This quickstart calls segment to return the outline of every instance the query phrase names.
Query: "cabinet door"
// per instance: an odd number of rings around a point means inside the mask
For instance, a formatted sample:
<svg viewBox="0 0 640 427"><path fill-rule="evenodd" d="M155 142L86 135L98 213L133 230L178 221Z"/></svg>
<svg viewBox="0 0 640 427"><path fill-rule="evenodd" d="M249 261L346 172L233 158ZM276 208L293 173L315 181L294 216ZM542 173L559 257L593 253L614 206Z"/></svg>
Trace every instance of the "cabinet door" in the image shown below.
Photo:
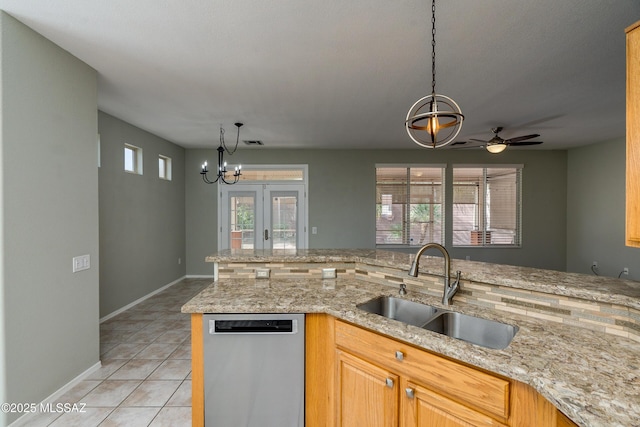
<svg viewBox="0 0 640 427"><path fill-rule="evenodd" d="M402 402L401 412L403 419L403 427L465 427L488 426L506 426L494 419L473 409L445 397L435 392L409 381L403 381Z"/></svg>
<svg viewBox="0 0 640 427"><path fill-rule="evenodd" d="M626 246L640 247L640 76L640 21L627 29L627 72L626 131Z"/></svg>
<svg viewBox="0 0 640 427"><path fill-rule="evenodd" d="M388 371L345 352L337 350L337 426L346 427L360 427L364 426L371 427L391 427L398 426L398 392L399 388L398 377Z"/></svg>

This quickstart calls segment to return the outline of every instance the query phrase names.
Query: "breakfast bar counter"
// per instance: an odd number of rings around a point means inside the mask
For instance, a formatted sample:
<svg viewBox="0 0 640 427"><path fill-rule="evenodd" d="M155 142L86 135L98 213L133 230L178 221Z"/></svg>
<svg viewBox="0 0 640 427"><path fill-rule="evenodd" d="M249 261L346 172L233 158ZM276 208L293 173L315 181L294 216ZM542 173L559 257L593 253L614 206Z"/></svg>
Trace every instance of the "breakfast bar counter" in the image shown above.
<svg viewBox="0 0 640 427"><path fill-rule="evenodd" d="M514 325L520 328L509 346L501 350L485 348L361 310L355 306L382 295L397 296L399 283L404 283L409 291L403 298L442 308L442 258L426 257L422 260L419 278L406 276L412 255L386 251L366 250L307 250L294 253L270 251L229 251L209 256L206 261L215 263L217 280L182 307L184 313L322 313L446 357L529 385L579 426L640 426L640 287L636 282L534 269L466 261L452 260L452 269L462 271L461 290L447 309L458 312ZM323 269L335 270L337 278L322 279ZM269 270L269 278L255 278L257 269Z"/></svg>

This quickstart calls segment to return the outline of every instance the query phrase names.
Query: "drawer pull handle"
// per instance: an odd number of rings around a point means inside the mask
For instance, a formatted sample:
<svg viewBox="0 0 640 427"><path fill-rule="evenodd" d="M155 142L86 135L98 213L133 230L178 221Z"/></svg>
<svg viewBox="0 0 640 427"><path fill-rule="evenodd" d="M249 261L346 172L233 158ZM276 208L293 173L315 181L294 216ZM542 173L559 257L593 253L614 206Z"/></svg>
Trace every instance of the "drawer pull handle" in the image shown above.
<svg viewBox="0 0 640 427"><path fill-rule="evenodd" d="M399 351L396 351L395 356L397 360L402 361L404 359L404 355L403 352Z"/></svg>
<svg viewBox="0 0 640 427"><path fill-rule="evenodd" d="M390 378L387 378L385 382L387 387L392 388L394 387L394 380Z"/></svg>
<svg viewBox="0 0 640 427"><path fill-rule="evenodd" d="M406 388L405 391L408 398L413 399L415 395L414 392L415 391L411 388Z"/></svg>

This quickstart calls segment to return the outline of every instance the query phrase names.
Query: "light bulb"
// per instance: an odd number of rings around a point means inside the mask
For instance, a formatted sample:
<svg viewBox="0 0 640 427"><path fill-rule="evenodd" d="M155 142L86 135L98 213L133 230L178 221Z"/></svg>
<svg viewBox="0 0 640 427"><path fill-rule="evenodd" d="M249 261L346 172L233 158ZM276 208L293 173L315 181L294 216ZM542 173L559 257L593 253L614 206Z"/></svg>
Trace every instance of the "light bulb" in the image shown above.
<svg viewBox="0 0 640 427"><path fill-rule="evenodd" d="M429 121L429 132L434 135L438 135L437 134L439 130L439 122L437 116L433 116Z"/></svg>

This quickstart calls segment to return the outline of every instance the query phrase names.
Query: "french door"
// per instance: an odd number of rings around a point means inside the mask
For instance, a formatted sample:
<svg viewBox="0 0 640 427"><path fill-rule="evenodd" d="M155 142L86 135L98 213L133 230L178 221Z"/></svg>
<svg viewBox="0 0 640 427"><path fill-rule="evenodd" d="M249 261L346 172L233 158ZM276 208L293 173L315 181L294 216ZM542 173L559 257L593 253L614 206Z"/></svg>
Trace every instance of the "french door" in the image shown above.
<svg viewBox="0 0 640 427"><path fill-rule="evenodd" d="M222 186L220 191L219 232L219 249L282 249L293 250L306 248L307 244L306 227L306 209L305 184L238 184L231 186Z"/></svg>

